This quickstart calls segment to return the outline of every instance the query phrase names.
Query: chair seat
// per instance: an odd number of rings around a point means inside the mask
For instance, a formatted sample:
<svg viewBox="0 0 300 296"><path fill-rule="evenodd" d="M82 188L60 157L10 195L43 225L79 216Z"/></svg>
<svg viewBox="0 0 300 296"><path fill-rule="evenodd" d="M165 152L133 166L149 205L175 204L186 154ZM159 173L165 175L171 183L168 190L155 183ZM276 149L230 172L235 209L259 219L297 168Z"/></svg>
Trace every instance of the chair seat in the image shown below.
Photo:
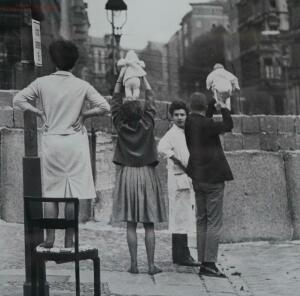
<svg viewBox="0 0 300 296"><path fill-rule="evenodd" d="M37 246L35 250L35 255L40 258L47 261L54 261L59 264L59 263L63 263L71 261L74 261L75 257L75 248L54 247L52 248L45 248L38 246ZM87 245L80 245L79 248L78 259L81 260L92 259L96 257L98 257L98 249Z"/></svg>

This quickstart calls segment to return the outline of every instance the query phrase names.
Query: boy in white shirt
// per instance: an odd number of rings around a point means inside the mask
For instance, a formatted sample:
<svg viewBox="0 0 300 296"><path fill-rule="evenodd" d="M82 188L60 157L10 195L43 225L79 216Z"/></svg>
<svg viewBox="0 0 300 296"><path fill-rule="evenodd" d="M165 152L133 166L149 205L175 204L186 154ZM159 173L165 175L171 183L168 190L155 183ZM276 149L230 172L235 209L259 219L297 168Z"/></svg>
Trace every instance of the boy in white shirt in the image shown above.
<svg viewBox="0 0 300 296"><path fill-rule="evenodd" d="M189 153L186 142L184 130L185 121L188 113L188 109L185 102L179 101L174 101L170 106L169 111L174 123L170 130L162 137L158 145L158 152L168 159L168 185L169 207L169 228L172 233L172 253L173 263L189 266L199 266L200 264L193 259L188 248L188 234L195 233L196 229L195 228L194 193L190 179L185 172L189 157Z"/></svg>

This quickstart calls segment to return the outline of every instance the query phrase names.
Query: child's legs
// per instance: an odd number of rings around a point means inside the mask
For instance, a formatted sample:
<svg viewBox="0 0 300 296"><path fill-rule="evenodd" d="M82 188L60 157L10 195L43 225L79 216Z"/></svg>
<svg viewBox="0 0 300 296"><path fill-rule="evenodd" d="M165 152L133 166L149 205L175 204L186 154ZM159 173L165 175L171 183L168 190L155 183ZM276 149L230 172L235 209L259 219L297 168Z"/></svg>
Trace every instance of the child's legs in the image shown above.
<svg viewBox="0 0 300 296"><path fill-rule="evenodd" d="M231 99L229 96L225 101L226 106L228 110L231 110Z"/></svg>
<svg viewBox="0 0 300 296"><path fill-rule="evenodd" d="M74 235L74 228L67 228L65 232L65 247L68 248L73 247L74 245L73 241ZM74 219L74 205L71 203L66 203L65 206L65 218L68 219Z"/></svg>
<svg viewBox="0 0 300 296"><path fill-rule="evenodd" d="M58 218L58 203L54 202L49 203L47 202L44 207L44 217L47 218ZM47 229L46 232L46 238L45 242L40 245L40 246L44 247L49 248L53 247L55 239L55 229Z"/></svg>
<svg viewBox="0 0 300 296"><path fill-rule="evenodd" d="M131 87L127 86L125 86L125 94L126 98L130 98L133 97L133 93Z"/></svg>
<svg viewBox="0 0 300 296"><path fill-rule="evenodd" d="M140 79L137 77L133 77L128 79L125 81L125 91L126 97L133 97L134 99L138 99L140 92ZM128 96L126 92L126 89L129 89L128 94Z"/></svg>

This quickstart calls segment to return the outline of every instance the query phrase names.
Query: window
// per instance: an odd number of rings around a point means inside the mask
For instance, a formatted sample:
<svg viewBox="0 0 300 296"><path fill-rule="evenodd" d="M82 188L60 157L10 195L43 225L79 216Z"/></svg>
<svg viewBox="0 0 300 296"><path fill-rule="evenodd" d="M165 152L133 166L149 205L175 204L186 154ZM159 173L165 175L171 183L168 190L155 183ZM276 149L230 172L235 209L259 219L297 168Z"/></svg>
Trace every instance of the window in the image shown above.
<svg viewBox="0 0 300 296"><path fill-rule="evenodd" d="M273 79L274 77L274 69L273 65L272 60L271 58L265 58L264 61L265 78L269 79Z"/></svg>

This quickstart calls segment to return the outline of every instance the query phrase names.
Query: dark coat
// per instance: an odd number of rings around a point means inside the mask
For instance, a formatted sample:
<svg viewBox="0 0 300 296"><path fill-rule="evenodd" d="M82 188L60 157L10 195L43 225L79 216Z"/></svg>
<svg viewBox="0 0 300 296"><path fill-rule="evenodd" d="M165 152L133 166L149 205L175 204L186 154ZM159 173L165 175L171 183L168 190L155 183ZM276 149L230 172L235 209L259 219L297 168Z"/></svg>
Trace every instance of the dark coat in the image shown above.
<svg viewBox="0 0 300 296"><path fill-rule="evenodd" d="M150 90L146 90L146 96L144 111L140 119L135 126L130 126L124 119L121 108L122 104L122 93L114 93L112 100L112 106L111 110L114 125L118 135L113 161L115 164L132 167L140 167L150 165L154 166L158 164L157 148L154 136L154 117L156 112L155 107L155 103L152 91Z"/></svg>
<svg viewBox="0 0 300 296"><path fill-rule="evenodd" d="M233 122L229 110L223 107L221 110L223 121L221 122L216 122L211 118L206 117L196 113L189 114L185 126L185 132L187 144L190 154L187 170L187 173L194 181L204 183L218 183L234 179L230 168L225 156L219 137L219 135L226 132L230 132L233 127Z"/></svg>

